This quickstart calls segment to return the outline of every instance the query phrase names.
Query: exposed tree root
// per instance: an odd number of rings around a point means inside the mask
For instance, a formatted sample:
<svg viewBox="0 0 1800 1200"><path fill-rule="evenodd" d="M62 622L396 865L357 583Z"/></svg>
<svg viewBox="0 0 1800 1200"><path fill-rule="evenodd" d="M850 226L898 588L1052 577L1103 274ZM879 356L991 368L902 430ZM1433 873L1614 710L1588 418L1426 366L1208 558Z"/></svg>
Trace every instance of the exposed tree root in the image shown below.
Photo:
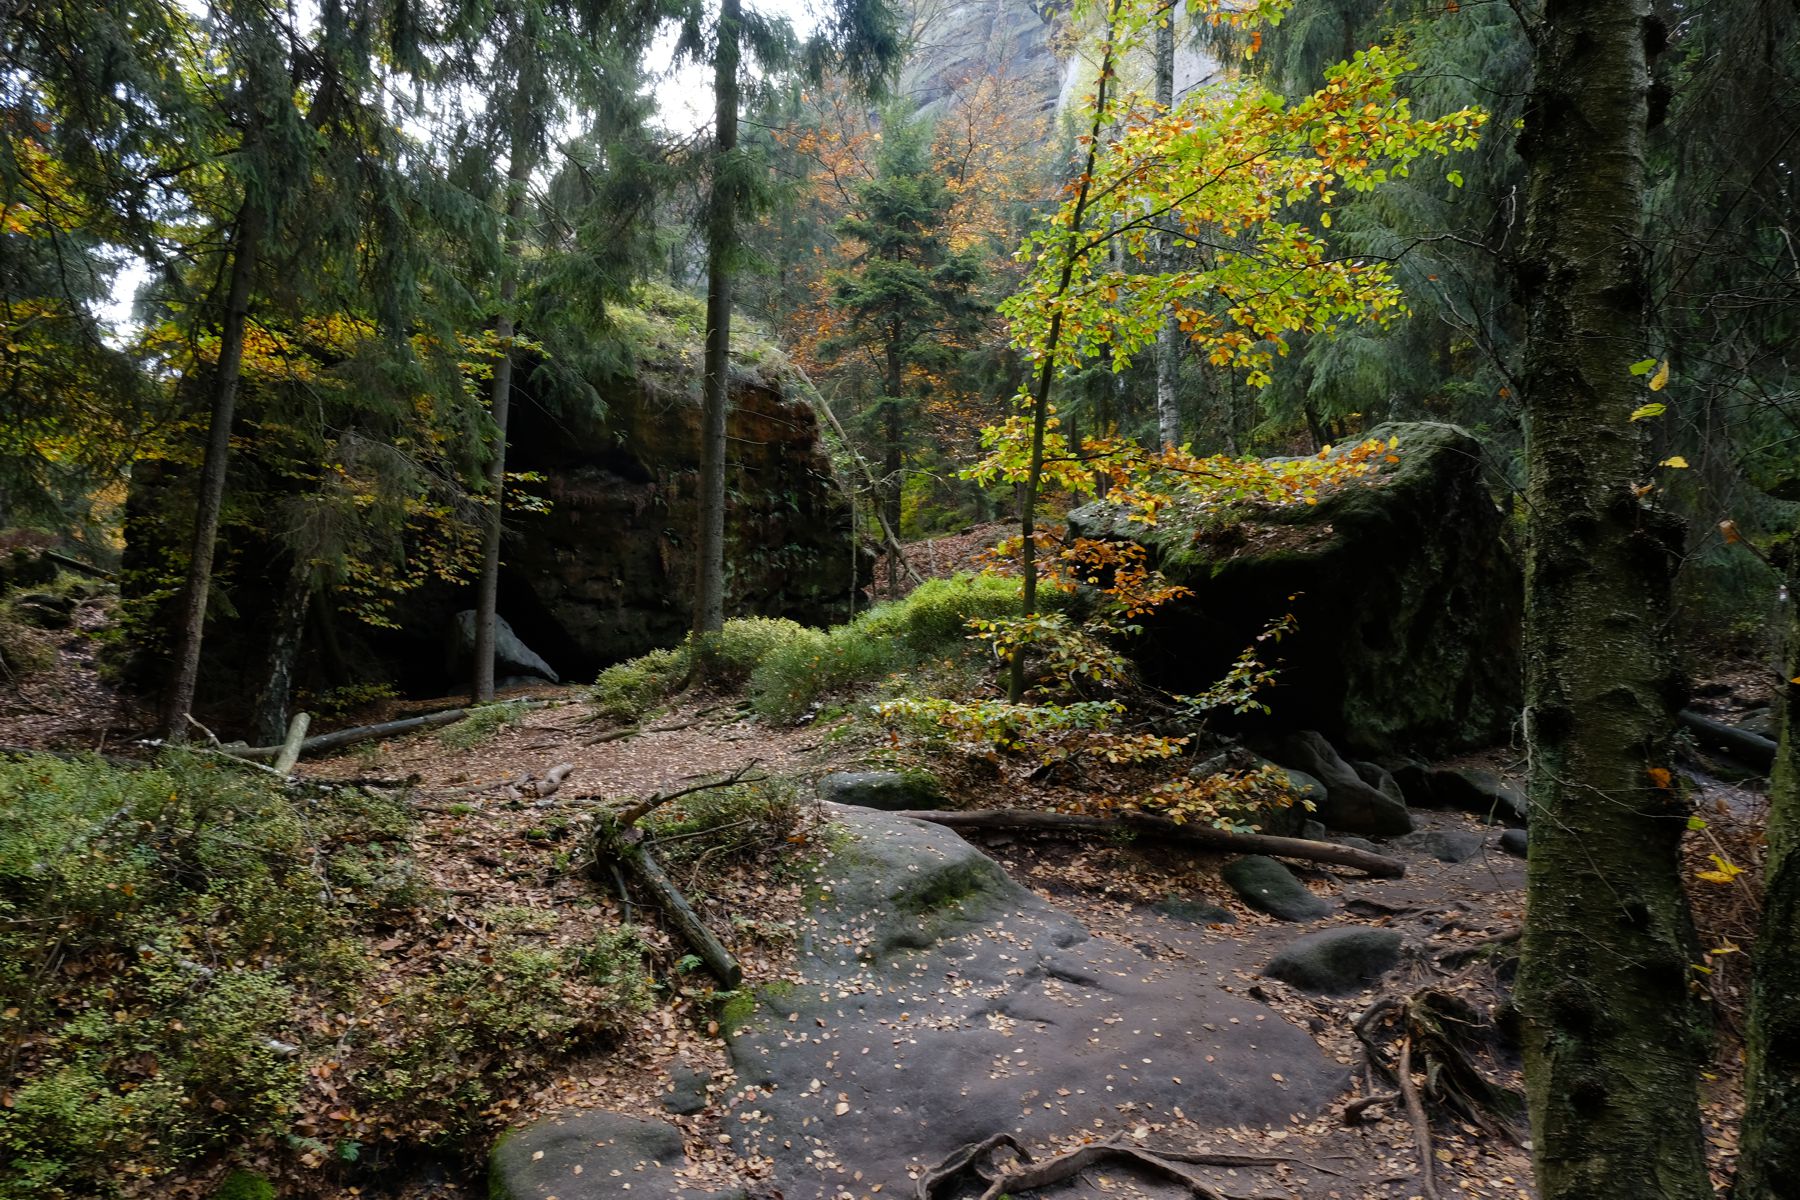
<svg viewBox="0 0 1800 1200"><path fill-rule="evenodd" d="M1405 874L1405 865L1396 859L1332 843L1257 834L1236 833L1204 826L1180 824L1168 819L1144 815L1103 818L1012 809L962 811L912 810L895 814L958 829L1006 829L1080 836L1112 836L1122 832L1138 832L1218 850L1263 854L1351 867L1377 877L1398 878Z"/></svg>
<svg viewBox="0 0 1800 1200"><path fill-rule="evenodd" d="M1518 1145L1524 1144L1519 1125L1524 1113L1524 1099L1516 1092L1493 1082L1475 1066L1470 1049L1491 1035L1492 1022L1460 996L1435 988L1426 988L1406 997L1386 996L1372 1005L1353 1026L1368 1067L1403 1099L1417 1135L1423 1118L1425 1132L1419 1136L1422 1157L1429 1157L1429 1130L1425 1100L1439 1102L1492 1135ZM1398 1052L1390 1056L1379 1028L1389 1016L1396 1018L1391 1033L1398 1036ZM1426 1082L1420 1090L1414 1078L1414 1065ZM1360 1117L1362 1109L1380 1101L1372 1097L1354 1115ZM1352 1120L1351 1108L1345 1108L1345 1121Z"/></svg>
<svg viewBox="0 0 1800 1200"><path fill-rule="evenodd" d="M1086 1145L1038 1161L1010 1134L1000 1133L960 1148L917 1178L914 1200L944 1200L953 1181L972 1170L988 1184L980 1200L996 1200L1000 1196L1038 1189L1068 1180L1087 1168L1109 1161L1119 1161L1181 1184L1198 1200L1238 1200L1182 1168L1182 1164L1230 1167L1299 1163L1328 1175L1337 1173L1291 1157L1180 1150L1148 1150L1114 1140ZM1011 1149L1021 1163L996 1172L986 1160L999 1148Z"/></svg>
<svg viewBox="0 0 1800 1200"><path fill-rule="evenodd" d="M1408 1119L1413 1131L1420 1164L1422 1189L1427 1200L1439 1200L1435 1179L1435 1167L1430 1126L1412 1071L1412 1038L1406 1035L1401 1041L1399 1060L1396 1072Z"/></svg>

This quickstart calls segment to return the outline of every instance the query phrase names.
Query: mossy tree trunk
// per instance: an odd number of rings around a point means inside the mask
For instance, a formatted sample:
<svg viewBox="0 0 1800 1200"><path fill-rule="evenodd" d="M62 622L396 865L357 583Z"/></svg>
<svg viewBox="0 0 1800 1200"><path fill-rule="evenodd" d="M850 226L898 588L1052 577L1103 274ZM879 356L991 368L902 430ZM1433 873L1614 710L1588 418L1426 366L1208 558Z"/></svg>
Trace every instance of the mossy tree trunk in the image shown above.
<svg viewBox="0 0 1800 1200"><path fill-rule="evenodd" d="M1789 566L1787 643L1782 672L1780 737L1770 796L1764 881L1764 905L1756 946L1746 1045L1746 1112L1742 1129L1740 1161L1732 1200L1775 1200L1792 1195L1800 1176L1800 599L1800 560Z"/></svg>
<svg viewBox="0 0 1800 1200"><path fill-rule="evenodd" d="M1528 429L1526 708L1531 760L1531 838L1526 919L1518 987L1538 1189L1544 1200L1608 1197L1702 1198L1711 1194L1701 1149L1696 1078L1705 1047L1702 1015L1689 984L1697 954L1679 877L1679 845L1688 813L1667 767L1677 682L1668 644L1672 523L1635 493L1651 470L1632 412L1646 396L1630 364L1646 356L1642 243L1645 202L1644 158L1652 19L1648 0L1549 0L1532 31L1535 73L1521 149L1528 166L1527 227L1517 281L1530 319L1523 375Z"/></svg>

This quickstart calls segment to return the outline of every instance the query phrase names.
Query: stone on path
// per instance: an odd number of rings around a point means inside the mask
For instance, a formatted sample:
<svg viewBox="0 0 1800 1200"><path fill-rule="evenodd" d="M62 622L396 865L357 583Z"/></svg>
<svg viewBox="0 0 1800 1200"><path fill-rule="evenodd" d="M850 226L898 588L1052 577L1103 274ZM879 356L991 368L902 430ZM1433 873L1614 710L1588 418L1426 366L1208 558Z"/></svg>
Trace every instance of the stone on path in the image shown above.
<svg viewBox="0 0 1800 1200"><path fill-rule="evenodd" d="M1468 812L1500 823L1522 825L1528 821L1528 802L1525 794L1518 786L1490 771L1478 768L1441 767L1430 770L1427 775L1431 794L1438 805Z"/></svg>
<svg viewBox="0 0 1800 1200"><path fill-rule="evenodd" d="M817 791L821 799L829 802L885 811L938 808L942 806L943 795L937 780L925 772L855 771L829 774L818 780Z"/></svg>
<svg viewBox="0 0 1800 1200"><path fill-rule="evenodd" d="M683 1059L677 1059L670 1067L668 1072L670 1084L663 1097L662 1104L667 1111L679 1115L690 1115L704 1110L707 1104L707 1088L713 1079L710 1073L693 1067Z"/></svg>
<svg viewBox="0 0 1800 1200"><path fill-rule="evenodd" d="M1353 992L1374 981L1398 963L1404 939L1399 931L1358 926L1342 926L1303 935L1279 952L1261 973L1308 992L1335 994Z"/></svg>
<svg viewBox="0 0 1800 1200"><path fill-rule="evenodd" d="M585 1110L539 1120L522 1130L503 1136L490 1158L489 1193L492 1200L700 1200L746 1200L742 1188L718 1192L690 1189L676 1173L688 1167L681 1131L666 1122L640 1119L601 1110Z"/></svg>
<svg viewBox="0 0 1800 1200"><path fill-rule="evenodd" d="M1238 859L1224 867L1220 876L1251 907L1284 920L1300 922L1313 920L1332 912L1333 904L1309 891L1281 862L1267 856L1249 855Z"/></svg>
<svg viewBox="0 0 1800 1200"><path fill-rule="evenodd" d="M1292 1115L1321 1111L1341 1090L1347 1078L1308 1035L1272 1010L1223 989L1226 974L1194 956L1152 959L1133 946L1091 937L1073 918L1015 883L998 865L947 829L887 814L851 811L840 815L831 854L813 875L796 967L799 982L759 988L754 1004L726 1013L725 1024L738 1083L723 1125L741 1154L768 1156L775 1169L769 1185L791 1197L862 1196L880 1183L884 1194L910 1195L911 1174L970 1142L1004 1130L1030 1143L1081 1133L1099 1137L1183 1114L1204 1126L1289 1125Z"/></svg>
<svg viewBox="0 0 1800 1200"><path fill-rule="evenodd" d="M1501 849L1505 852L1519 858L1527 858L1528 835L1526 830L1514 828L1502 832L1499 843Z"/></svg>
<svg viewBox="0 0 1800 1200"><path fill-rule="evenodd" d="M1155 913L1174 920L1197 925L1235 923L1237 917L1228 910L1209 901L1169 897L1151 906L1151 910Z"/></svg>
<svg viewBox="0 0 1800 1200"><path fill-rule="evenodd" d="M1426 830L1395 839L1393 845L1423 853L1445 863L1461 863L1480 854L1486 839L1479 833L1462 830Z"/></svg>
<svg viewBox="0 0 1800 1200"><path fill-rule="evenodd" d="M1413 831L1413 820L1390 777L1385 780L1391 794L1371 785L1316 731L1302 731L1283 738L1275 757L1285 765L1290 764L1320 781L1326 790L1326 801L1318 807L1318 819L1331 828L1342 832L1380 836L1403 834Z"/></svg>

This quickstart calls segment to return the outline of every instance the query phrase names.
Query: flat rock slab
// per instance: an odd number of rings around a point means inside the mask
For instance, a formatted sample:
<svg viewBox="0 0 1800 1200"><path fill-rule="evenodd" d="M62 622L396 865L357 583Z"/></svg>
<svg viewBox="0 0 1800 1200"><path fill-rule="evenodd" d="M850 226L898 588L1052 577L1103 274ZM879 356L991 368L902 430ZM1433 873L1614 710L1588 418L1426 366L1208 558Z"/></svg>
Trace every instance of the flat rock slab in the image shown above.
<svg viewBox="0 0 1800 1200"><path fill-rule="evenodd" d="M745 1200L742 1189L719 1192L690 1189L677 1173L687 1168L682 1132L666 1122L641 1119L600 1110L587 1110L541 1120L502 1139L496 1146L490 1160L489 1193L492 1200L664 1200Z"/></svg>
<svg viewBox="0 0 1800 1200"><path fill-rule="evenodd" d="M1302 935L1277 954L1264 969L1263 974L1309 992L1333 994L1351 993L1379 978L1399 962L1404 939L1399 931L1358 926L1344 926Z"/></svg>
<svg viewBox="0 0 1800 1200"><path fill-rule="evenodd" d="M843 839L817 874L799 960L800 984L760 989L753 1012L730 1014L731 1058L741 1083L724 1123L740 1152L772 1159L775 1186L791 1198L907 1191L911 1176L962 1145L1003 1129L1030 1141L1185 1117L1216 1126L1287 1124L1292 1114L1320 1110L1342 1091L1347 1077L1306 1034L1269 1009L1224 991L1216 976L1193 962L1154 960L1132 947L1091 937L1069 916L1015 883L994 863L947 829L872 811L840 816Z"/></svg>
<svg viewBox="0 0 1800 1200"><path fill-rule="evenodd" d="M1250 854L1228 864L1221 870L1221 878L1251 907L1284 920L1303 922L1317 919L1331 913L1333 904L1308 890L1283 864L1267 856Z"/></svg>

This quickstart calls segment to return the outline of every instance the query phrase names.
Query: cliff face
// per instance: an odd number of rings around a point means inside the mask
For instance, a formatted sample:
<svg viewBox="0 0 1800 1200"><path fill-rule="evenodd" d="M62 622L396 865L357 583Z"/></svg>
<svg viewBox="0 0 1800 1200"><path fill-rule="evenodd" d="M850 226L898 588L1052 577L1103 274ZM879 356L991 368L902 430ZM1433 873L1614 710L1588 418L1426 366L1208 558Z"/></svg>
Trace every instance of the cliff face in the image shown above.
<svg viewBox="0 0 1800 1200"><path fill-rule="evenodd" d="M694 536L698 521L700 409L690 389L666 390L670 377L646 375L610 395L603 416L556 414L535 404L518 408L512 439L513 469L542 473L551 507L547 514L519 517L507 542L502 609L526 642L579 679L604 664L678 641L688 627L696 568ZM846 613L853 572L863 568L853 555L849 509L820 444L814 411L799 393L804 382L769 371L734 371L728 434L729 471L726 563L728 615L786 616L807 623L824 624Z"/></svg>
<svg viewBox="0 0 1800 1200"><path fill-rule="evenodd" d="M914 46L901 72L901 91L927 108L940 105L974 79L1002 78L1034 102L1021 107L1031 116L1054 116L1080 103L1094 67L1074 53L1066 0L914 0L911 5ZM1177 96L1221 79L1224 71L1216 56L1195 41L1185 18L1177 24L1175 83ZM1148 91L1152 66L1147 49L1124 66L1127 81Z"/></svg>
<svg viewBox="0 0 1800 1200"><path fill-rule="evenodd" d="M547 512L508 511L498 611L520 639L565 680L589 680L602 665L677 642L688 628L695 571L699 460L700 303L666 289L649 289L642 308L616 313L628 374L595 383L603 404L552 404L538 392L529 361L515 375L508 471L542 476L531 488L550 502ZM726 577L728 614L784 616L816 625L843 619L854 577L867 577L869 562L854 551L850 510L819 437L806 379L740 318L734 356L728 447ZM202 670L201 701L209 722L234 735L259 687L291 563L272 533L283 495L265 490L267 476L252 444L233 458L234 512L222 535ZM432 581L402 595L386 615L393 627L377 629L350 616L332 595L322 595L310 606L295 674L296 687L312 694L353 684L388 683L414 694L438 694L463 684L466 671L452 667L456 614L474 605L474 587ZM162 686L168 667L166 646L192 505L192 471L148 461L133 474L123 590L131 616L130 678L147 690Z"/></svg>

